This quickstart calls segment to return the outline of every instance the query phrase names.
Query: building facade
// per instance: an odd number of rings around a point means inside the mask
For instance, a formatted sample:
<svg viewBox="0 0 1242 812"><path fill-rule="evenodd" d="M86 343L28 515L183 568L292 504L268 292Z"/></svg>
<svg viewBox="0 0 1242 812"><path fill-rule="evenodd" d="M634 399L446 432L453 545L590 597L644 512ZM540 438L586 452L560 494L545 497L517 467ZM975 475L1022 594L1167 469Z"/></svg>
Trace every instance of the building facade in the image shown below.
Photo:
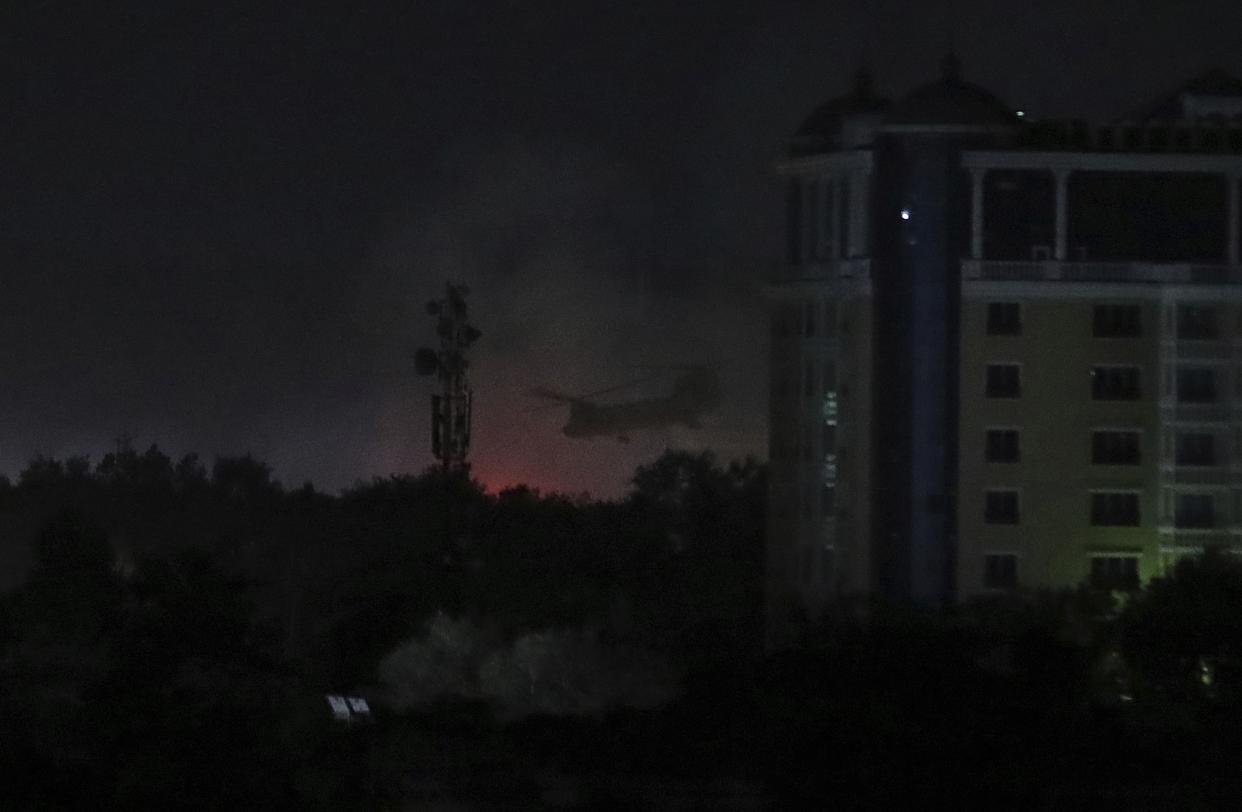
<svg viewBox="0 0 1242 812"><path fill-rule="evenodd" d="M948 57L941 78L890 104L860 74L851 93L822 106L803 123L779 169L787 184L787 258L771 276L770 496L768 588L772 610L817 613L831 602L863 595L934 607L997 591L1096 583L1124 587L1160 575L1178 556L1212 545L1242 545L1242 211L1242 82L1214 70L1108 127L1030 119L961 77L955 58Z"/></svg>

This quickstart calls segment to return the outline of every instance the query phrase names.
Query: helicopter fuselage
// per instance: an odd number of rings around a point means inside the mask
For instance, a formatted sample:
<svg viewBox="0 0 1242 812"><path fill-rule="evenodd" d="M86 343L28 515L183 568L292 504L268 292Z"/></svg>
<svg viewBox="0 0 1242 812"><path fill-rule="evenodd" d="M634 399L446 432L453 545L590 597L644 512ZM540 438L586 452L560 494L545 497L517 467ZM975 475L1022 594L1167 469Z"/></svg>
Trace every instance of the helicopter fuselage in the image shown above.
<svg viewBox="0 0 1242 812"><path fill-rule="evenodd" d="M719 380L711 369L700 369L679 377L671 396L611 404L599 404L584 400L575 400L570 403L569 419L562 431L567 437L582 438L597 436L615 436L625 442L630 432L678 425L696 429L700 427L699 419L718 405L721 396Z"/></svg>

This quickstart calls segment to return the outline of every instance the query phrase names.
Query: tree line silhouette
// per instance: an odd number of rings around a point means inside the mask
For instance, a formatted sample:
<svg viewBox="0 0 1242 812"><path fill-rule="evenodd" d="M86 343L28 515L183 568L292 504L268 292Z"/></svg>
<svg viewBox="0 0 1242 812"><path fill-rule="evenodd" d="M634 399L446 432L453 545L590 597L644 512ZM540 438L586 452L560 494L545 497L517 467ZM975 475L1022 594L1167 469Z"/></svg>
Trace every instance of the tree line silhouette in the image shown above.
<svg viewBox="0 0 1242 812"><path fill-rule="evenodd" d="M483 807L639 808L656 803L750 808L837 803L863 808L918 804L1218 808L1236 793L1242 731L1242 566L1227 552L1186 557L1169 575L1129 594L1082 589L999 596L934 614L875 604L839 606L804 628L800 647L773 653L761 648L765 467L753 461L721 464L709 453L669 452L636 472L628 496L610 502L516 488L490 495L468 477L436 471L364 481L336 495L281 487L265 464L250 457L172 460L154 446L142 453L122 442L101 460L35 458L14 482L0 479L0 551L7 580L0 602L0 751L10 808L386 808L447 801ZM333 719L323 696L330 692L365 696L375 715L352 725Z"/></svg>

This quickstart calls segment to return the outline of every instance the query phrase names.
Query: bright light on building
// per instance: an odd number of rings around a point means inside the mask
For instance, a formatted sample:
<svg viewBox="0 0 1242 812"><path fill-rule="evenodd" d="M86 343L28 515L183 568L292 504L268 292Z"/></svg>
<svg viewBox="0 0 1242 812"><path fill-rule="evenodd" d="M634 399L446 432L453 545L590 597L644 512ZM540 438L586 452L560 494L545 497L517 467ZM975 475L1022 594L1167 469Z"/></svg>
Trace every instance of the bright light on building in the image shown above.
<svg viewBox="0 0 1242 812"><path fill-rule="evenodd" d="M900 213L901 219L906 220L910 220L910 210L903 208Z"/></svg>

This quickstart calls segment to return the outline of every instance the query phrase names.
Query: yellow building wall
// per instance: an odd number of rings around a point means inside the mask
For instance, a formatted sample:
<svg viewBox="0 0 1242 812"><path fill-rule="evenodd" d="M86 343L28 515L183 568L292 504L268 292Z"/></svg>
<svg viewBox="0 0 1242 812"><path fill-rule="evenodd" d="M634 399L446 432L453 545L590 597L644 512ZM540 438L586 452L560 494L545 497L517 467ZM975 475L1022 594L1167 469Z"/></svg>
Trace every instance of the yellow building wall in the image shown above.
<svg viewBox="0 0 1242 812"><path fill-rule="evenodd" d="M964 298L962 307L957 590L960 599L984 593L984 553L1017 552L1020 588L1073 586L1088 578L1091 552L1141 552L1140 575L1144 580L1156 574L1159 550L1157 509L1159 457L1160 337L1157 302L1120 298L1105 299L1014 297ZM1140 490L1140 527L1093 527L1090 522L1090 490ZM1091 465L1091 430L1106 428L1140 430L1141 464L1136 466ZM1099 364L1138 365L1141 371L1142 398L1136 401L1093 401L1091 368ZM1143 336L1131 338L1098 338L1093 336L1093 306L1097 301L1141 305ZM984 394L987 363L1021 363L1022 395L1017 399L991 399ZM1018 488L1021 520L1015 526L984 523L985 491L990 488ZM1020 429L1020 463L985 463L985 432L988 427ZM987 310L990 301L1020 301L1023 332L1016 336L987 336Z"/></svg>

